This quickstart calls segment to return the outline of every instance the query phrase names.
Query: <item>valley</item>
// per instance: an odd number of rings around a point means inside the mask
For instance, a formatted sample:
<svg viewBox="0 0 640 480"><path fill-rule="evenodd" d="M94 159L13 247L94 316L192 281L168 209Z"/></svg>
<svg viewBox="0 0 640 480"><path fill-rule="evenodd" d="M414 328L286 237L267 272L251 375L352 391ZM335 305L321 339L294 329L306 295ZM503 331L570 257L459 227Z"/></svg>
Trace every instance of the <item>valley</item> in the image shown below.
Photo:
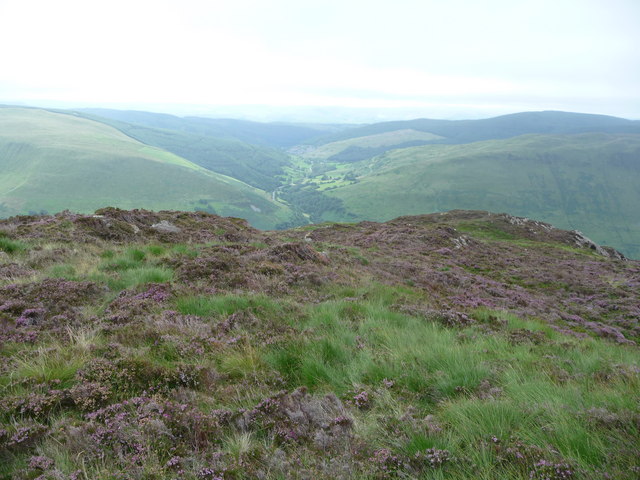
<svg viewBox="0 0 640 480"><path fill-rule="evenodd" d="M0 216L67 210L87 212L103 207L200 210L245 218L262 229L285 228L326 221L353 222L365 220L385 221L403 215L462 209L501 211L550 222L563 228L579 230L599 243L610 244L632 257L640 257L640 218L636 207L640 202L640 123L614 117L558 112L531 112L480 120L450 121L427 119L366 125L268 124L238 120L183 117L145 112L91 109L74 112L2 108L3 173L0 177ZM16 129L32 121L29 135ZM67 172L64 176L47 173L47 169ZM49 191L43 196L45 181Z"/></svg>

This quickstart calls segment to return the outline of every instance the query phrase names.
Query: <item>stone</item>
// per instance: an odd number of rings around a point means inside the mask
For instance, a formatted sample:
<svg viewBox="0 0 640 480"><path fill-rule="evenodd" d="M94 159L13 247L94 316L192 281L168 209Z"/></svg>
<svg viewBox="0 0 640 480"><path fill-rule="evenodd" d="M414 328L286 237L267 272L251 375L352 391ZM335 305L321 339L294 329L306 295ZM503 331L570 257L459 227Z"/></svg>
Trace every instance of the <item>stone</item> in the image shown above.
<svg viewBox="0 0 640 480"><path fill-rule="evenodd" d="M166 233L178 233L182 230L178 227L165 220L163 220L158 223L152 225L151 228L159 232Z"/></svg>

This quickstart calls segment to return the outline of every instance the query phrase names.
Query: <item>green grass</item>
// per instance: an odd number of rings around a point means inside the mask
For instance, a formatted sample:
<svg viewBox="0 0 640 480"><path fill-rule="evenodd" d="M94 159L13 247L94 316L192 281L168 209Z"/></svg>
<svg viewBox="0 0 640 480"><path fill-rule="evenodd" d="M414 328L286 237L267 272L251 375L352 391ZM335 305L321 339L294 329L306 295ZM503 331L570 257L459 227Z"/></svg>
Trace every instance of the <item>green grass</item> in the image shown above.
<svg viewBox="0 0 640 480"><path fill-rule="evenodd" d="M63 278L68 280L72 280L77 278L76 270L74 266L70 264L58 264L54 265L48 269L48 275L53 278Z"/></svg>
<svg viewBox="0 0 640 480"><path fill-rule="evenodd" d="M123 288L128 288L134 286L149 283L164 283L171 282L173 278L173 272L171 269L164 267L139 267L137 268L130 269L122 273L120 280L125 287Z"/></svg>
<svg viewBox="0 0 640 480"><path fill-rule="evenodd" d="M572 480L604 478L633 479L640 443L639 421L640 355L637 346L617 344L604 338L567 336L535 318L517 315L515 311L457 306L475 321L464 327L447 327L426 311L443 308L427 288L388 284L389 278L377 265L391 260L384 249L314 242L312 247L329 252L329 259L349 258L337 279L317 286L293 283L268 296L260 289L228 287L221 283L182 283L167 266L217 251L206 244L116 244L99 239L75 248L50 241L30 240L28 252L9 259L20 266L39 260L35 283L49 277L80 281L92 280L110 288L82 298L62 318L50 314L21 324L16 321L23 304L9 303L0 313L5 328L0 356L0 478L34 478L43 472L26 471L33 455L55 459L58 478L80 470L87 478L108 479L115 477L172 478L178 473L166 464L176 456L188 479L203 477L207 469L224 465L226 478L289 477L305 469L312 478L334 478L338 467L349 478L396 478L370 460L384 448L403 459L397 478L526 480L539 459L569 463L578 472ZM447 450L455 460L414 473L415 458L431 448ZM140 299L137 286L149 283L170 283L172 296L162 301ZM8 446L8 440L20 429L41 423L47 432L29 444ZM484 232L483 242L518 242L491 228L464 225L460 230ZM24 305L56 308L56 299L25 289ZM263 243L263 233L235 245L252 254L274 242ZM621 283L632 277L634 263L613 263ZM343 412L349 425L342 440L334 438ZM281 242L298 240L307 229L274 237ZM334 265L296 264L325 273ZM365 391L370 401L358 406L354 397ZM308 437L287 437L297 429L311 432ZM357 226L342 226L338 233L358 233ZM278 470L280 459L286 460L287 475ZM239 274L254 274L245 264ZM594 259L578 257L590 266ZM356 260L369 257L369 266ZM330 406L342 404L338 414ZM23 338L31 330L38 336Z"/></svg>
<svg viewBox="0 0 640 480"><path fill-rule="evenodd" d="M368 148L372 149L382 147L387 147L391 149L395 146L406 142L417 141L431 141L443 138L427 132L422 132L410 129L403 129L371 135L361 136L329 143L322 145L315 149L308 152L303 155L305 159L321 160L325 160L345 150L350 147L364 148Z"/></svg>
<svg viewBox="0 0 640 480"><path fill-rule="evenodd" d="M38 383L56 381L60 381L63 386L68 386L73 383L76 372L83 366L87 359L86 353L75 349L69 349L65 348L61 345L54 345L51 349L38 349L28 352L28 354L19 356L14 360L16 365L13 375L13 379L28 381L32 381Z"/></svg>
<svg viewBox="0 0 640 480"><path fill-rule="evenodd" d="M27 246L23 241L13 240L5 236L0 235L0 251L6 252L8 254L13 254L18 253L27 249Z"/></svg>
<svg viewBox="0 0 640 480"><path fill-rule="evenodd" d="M302 384L314 391L332 391L347 397L363 389L374 392L374 402L381 401L381 382L386 378L394 381L393 392L401 398L412 398L412 404L437 415L448 427L433 438L417 431L410 434L411 440L402 447L410 452L436 445L469 457L477 465L497 463L495 453L489 450L472 448L493 435L505 441L515 438L540 448L552 446L563 456L588 471L606 464L611 447L610 432L592 427L587 420L589 408L603 408L615 412L633 411L635 394L640 385L638 376L609 380L608 384L595 387L593 378L615 365L638 366L639 357L634 349L620 348L599 340L575 340L562 336L543 324L504 313L481 310L475 315L479 320L490 315L497 316L506 321L504 333L520 328L543 333L547 341L535 346L531 344L513 345L504 335L477 336L476 327L470 327L463 332L476 338L473 343L461 343L456 332L423 320L389 311L383 296L376 295L375 289L359 302L334 300L309 308L306 320L297 327L308 333L298 341L264 351L263 360L289 381L291 386ZM498 397L483 399L473 395L484 381L498 388ZM621 438L631 439L640 432L630 422ZM558 368L566 368L570 379L561 381L555 376ZM382 408L388 417L390 406Z"/></svg>
<svg viewBox="0 0 640 480"><path fill-rule="evenodd" d="M218 296L187 296L176 299L176 308L180 313L188 315L195 315L203 317L207 317L219 315L230 315L239 311L249 311L255 314L265 315L281 312L282 306L279 302L275 301L269 297L261 295L222 295Z"/></svg>

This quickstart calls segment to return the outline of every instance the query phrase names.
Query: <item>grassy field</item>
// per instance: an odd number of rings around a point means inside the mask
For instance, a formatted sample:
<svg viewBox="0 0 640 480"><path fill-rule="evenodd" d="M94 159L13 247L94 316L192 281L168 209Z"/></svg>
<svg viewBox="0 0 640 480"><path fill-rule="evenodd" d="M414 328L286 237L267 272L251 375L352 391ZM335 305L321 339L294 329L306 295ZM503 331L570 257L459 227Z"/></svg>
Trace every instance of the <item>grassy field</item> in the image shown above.
<svg viewBox="0 0 640 480"><path fill-rule="evenodd" d="M215 173L167 151L141 143L106 125L74 116L33 109L1 108L0 113L0 215L7 216L22 213L46 211L53 213L66 209L88 213L104 206L127 208L176 209L192 210L198 208L225 215L242 217L263 228L271 228L289 218L290 212L288 208L272 201L269 194L230 177Z"/></svg>
<svg viewBox="0 0 640 480"><path fill-rule="evenodd" d="M634 257L640 257L640 193L637 187L640 177L640 135L581 134L552 136L532 135L460 145L438 145L417 147L392 151L370 160L341 166L323 173L326 179L314 178L326 194L342 200L346 210L359 219L386 220L402 215L458 209L477 209L501 211L542 220L567 229L578 229L599 243L610 245ZM344 182L345 168L358 182Z"/></svg>

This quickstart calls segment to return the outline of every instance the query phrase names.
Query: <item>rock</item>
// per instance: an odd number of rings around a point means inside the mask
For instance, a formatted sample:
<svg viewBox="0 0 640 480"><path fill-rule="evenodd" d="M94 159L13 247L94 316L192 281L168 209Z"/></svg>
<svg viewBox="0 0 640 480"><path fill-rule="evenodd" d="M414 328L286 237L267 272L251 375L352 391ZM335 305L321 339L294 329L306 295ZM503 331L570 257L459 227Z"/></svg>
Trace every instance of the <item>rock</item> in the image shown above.
<svg viewBox="0 0 640 480"><path fill-rule="evenodd" d="M151 228L159 232L166 233L177 233L182 232L180 228L172 224L166 220L163 220L158 223L152 225Z"/></svg>
<svg viewBox="0 0 640 480"><path fill-rule="evenodd" d="M620 260L625 260L626 258L623 254L614 249L610 247L603 247L597 244L591 240L579 231L573 230L575 231L571 231L574 237L575 244L582 248L588 248L594 251L600 255L608 258L612 258Z"/></svg>
<svg viewBox="0 0 640 480"><path fill-rule="evenodd" d="M452 240L454 244L456 249L464 248L469 246L473 244L474 242L471 238L465 235L461 235L460 237L450 239Z"/></svg>

